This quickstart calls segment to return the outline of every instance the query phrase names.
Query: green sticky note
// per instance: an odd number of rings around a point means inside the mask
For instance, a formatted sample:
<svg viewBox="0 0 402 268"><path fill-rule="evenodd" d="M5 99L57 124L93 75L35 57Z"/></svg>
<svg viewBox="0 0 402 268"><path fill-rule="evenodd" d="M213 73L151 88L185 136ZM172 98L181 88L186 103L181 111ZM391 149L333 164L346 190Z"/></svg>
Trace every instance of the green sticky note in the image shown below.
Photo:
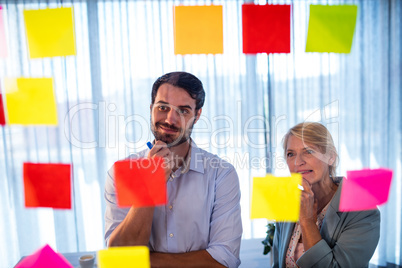
<svg viewBox="0 0 402 268"><path fill-rule="evenodd" d="M350 53L356 22L358 5L336 5L332 6L324 5L310 5L310 14L306 47L306 52L325 52L346 53Z"/></svg>

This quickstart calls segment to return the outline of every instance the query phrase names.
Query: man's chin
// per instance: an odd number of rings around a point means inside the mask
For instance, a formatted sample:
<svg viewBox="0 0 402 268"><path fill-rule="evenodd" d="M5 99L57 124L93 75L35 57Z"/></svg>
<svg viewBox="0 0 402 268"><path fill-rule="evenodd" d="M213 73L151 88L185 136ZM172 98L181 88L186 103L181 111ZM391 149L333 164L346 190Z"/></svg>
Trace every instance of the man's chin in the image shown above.
<svg viewBox="0 0 402 268"><path fill-rule="evenodd" d="M167 144L168 149L169 148L178 146L189 140L189 138L183 138L183 137L180 139L174 139L170 137L166 137L162 136L163 137L157 137L154 139L162 141Z"/></svg>
<svg viewBox="0 0 402 268"><path fill-rule="evenodd" d="M176 140L170 143L167 143L167 146L170 147L175 147L180 145L188 141L189 140L188 138L186 139L182 138L184 139L182 139L178 141Z"/></svg>

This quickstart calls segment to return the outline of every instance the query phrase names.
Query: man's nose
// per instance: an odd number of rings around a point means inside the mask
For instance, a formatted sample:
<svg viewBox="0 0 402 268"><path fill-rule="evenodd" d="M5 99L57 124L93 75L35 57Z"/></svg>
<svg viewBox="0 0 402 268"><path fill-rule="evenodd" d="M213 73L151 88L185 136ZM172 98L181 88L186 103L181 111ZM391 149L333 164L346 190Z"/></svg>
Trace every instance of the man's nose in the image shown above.
<svg viewBox="0 0 402 268"><path fill-rule="evenodd" d="M176 109L172 107L168 113L167 112L167 116L165 122L171 125L175 125L176 126L180 119L180 116L177 110L178 109Z"/></svg>

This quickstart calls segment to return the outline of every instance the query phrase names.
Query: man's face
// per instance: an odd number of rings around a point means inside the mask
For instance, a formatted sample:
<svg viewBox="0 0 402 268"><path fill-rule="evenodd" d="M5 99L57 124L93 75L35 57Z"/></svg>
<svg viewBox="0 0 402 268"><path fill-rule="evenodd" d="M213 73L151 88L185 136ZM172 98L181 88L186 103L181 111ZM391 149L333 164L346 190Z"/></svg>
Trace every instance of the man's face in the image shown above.
<svg viewBox="0 0 402 268"><path fill-rule="evenodd" d="M196 115L195 110L196 105L195 101L184 89L165 83L160 86L157 92L154 104L151 105L151 128L156 140L160 140L168 144L169 147L177 146L187 141L190 137L194 123L198 120L202 110L200 108Z"/></svg>

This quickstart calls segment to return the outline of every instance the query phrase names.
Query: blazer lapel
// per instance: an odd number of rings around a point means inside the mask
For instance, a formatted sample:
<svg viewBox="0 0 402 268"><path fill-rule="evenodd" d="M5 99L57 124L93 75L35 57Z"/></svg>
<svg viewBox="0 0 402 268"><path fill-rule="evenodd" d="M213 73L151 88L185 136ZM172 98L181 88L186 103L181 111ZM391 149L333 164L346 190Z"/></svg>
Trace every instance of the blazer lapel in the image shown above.
<svg viewBox="0 0 402 268"><path fill-rule="evenodd" d="M286 254L288 250L289 244L289 242L293 233L295 223L291 222L284 222L282 228L284 229L280 232L282 233L282 237L281 237L283 242L282 242L284 246L281 248L282 250L280 253L279 260L282 260L282 266L279 267L286 267Z"/></svg>
<svg viewBox="0 0 402 268"><path fill-rule="evenodd" d="M340 195L342 186L342 182L341 182L327 210L320 232L323 239L329 244L332 249L333 245L334 247L336 234L335 233L341 219L340 215L343 213L339 211Z"/></svg>

